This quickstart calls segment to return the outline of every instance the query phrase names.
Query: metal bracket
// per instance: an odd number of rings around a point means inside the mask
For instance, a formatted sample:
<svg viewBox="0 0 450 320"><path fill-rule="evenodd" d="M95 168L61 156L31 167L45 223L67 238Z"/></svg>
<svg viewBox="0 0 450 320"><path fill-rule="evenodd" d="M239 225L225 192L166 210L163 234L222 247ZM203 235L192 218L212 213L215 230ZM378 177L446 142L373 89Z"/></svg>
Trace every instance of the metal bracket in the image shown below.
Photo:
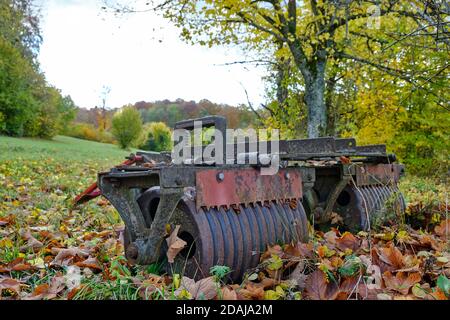
<svg viewBox="0 0 450 320"><path fill-rule="evenodd" d="M350 167L344 164L341 168L341 178L332 191L329 193L325 202L325 208L321 207L315 208L319 210L317 210L315 218L318 223L324 223L330 221L334 206L340 194L352 179L352 176Z"/></svg>
<svg viewBox="0 0 450 320"><path fill-rule="evenodd" d="M146 229L144 233L136 239L136 241L128 246L127 251L127 257L137 264L147 265L158 261L160 254L160 249L166 235L166 226L170 221L174 211L183 194L183 188L161 188L160 193L160 201L153 221L150 229Z"/></svg>
<svg viewBox="0 0 450 320"><path fill-rule="evenodd" d="M130 189L127 185L123 184L104 183L103 181L104 177L99 177L99 184L103 196L105 196L116 209L121 217L130 233L131 239L134 239L144 234L145 234L145 220L135 199L135 195L132 189Z"/></svg>

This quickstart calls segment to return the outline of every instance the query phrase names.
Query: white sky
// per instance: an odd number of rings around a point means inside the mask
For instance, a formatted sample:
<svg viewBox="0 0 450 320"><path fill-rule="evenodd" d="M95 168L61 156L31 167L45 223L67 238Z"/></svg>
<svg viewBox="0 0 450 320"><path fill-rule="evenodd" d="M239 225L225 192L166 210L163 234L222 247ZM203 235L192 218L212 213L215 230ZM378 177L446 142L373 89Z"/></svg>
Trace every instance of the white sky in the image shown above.
<svg viewBox="0 0 450 320"><path fill-rule="evenodd" d="M144 13L129 15L124 18L116 18L101 12L102 1L98 0L41 0L43 17L41 22L43 41L40 51L39 60L49 82L62 90L63 94L70 94L77 106L90 108L101 104L101 93L104 85L112 88L107 100L107 106L113 108L143 100L148 101L179 98L198 101L205 98L213 102L235 105L248 102L242 85L246 88L253 103L257 106L263 99L264 87L261 79L265 70L243 65L217 66L224 63L246 59L238 49L218 47L210 48L185 44L178 38L178 30L167 21L151 13Z"/></svg>

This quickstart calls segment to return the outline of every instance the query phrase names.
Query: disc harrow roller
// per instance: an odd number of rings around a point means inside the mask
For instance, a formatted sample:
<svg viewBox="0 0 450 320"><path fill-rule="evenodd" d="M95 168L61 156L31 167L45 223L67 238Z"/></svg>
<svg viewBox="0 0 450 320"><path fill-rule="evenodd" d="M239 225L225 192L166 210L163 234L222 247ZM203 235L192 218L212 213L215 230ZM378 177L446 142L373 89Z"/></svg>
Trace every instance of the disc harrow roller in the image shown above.
<svg viewBox="0 0 450 320"><path fill-rule="evenodd" d="M180 225L178 236L188 243L176 258L169 272L184 272L198 278L208 276L211 267L215 265L225 265L230 267L232 271L230 277L234 280L238 280L249 269L254 268L258 265L261 253L265 251L269 245L306 241L307 237L307 221L305 212L300 201L282 203L281 201L268 201L245 205L215 208L201 208L197 211L194 200L183 197L176 208L170 221L170 225ZM150 214L156 210L151 206L157 204L156 200L160 190L153 188L139 198L138 202L151 207L141 207L142 211L150 215L147 220L152 218Z"/></svg>
<svg viewBox="0 0 450 320"><path fill-rule="evenodd" d="M397 186L383 185L377 185L356 187L349 184L340 194L335 204L334 211L341 215L344 221L344 225L349 229L353 231L364 230L368 230L371 226L383 224L385 222L401 213L405 210L405 204L403 196Z"/></svg>

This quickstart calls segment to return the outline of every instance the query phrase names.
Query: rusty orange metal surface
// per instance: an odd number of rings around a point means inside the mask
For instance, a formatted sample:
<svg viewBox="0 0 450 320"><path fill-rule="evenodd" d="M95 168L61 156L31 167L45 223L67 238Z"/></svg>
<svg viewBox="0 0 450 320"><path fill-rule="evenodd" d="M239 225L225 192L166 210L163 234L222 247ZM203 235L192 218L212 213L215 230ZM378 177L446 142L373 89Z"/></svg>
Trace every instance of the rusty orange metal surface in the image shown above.
<svg viewBox="0 0 450 320"><path fill-rule="evenodd" d="M381 184L384 185L392 183L397 183L399 179L402 166L397 164L369 164L356 167L356 181L358 186L361 186Z"/></svg>
<svg viewBox="0 0 450 320"><path fill-rule="evenodd" d="M302 184L300 171L293 169L280 169L277 174L271 175L260 175L260 168L247 168L243 169L216 169L204 170L196 172L196 204L197 208L204 207L228 206L232 205L247 204L266 201L290 199L301 199L302 195Z"/></svg>

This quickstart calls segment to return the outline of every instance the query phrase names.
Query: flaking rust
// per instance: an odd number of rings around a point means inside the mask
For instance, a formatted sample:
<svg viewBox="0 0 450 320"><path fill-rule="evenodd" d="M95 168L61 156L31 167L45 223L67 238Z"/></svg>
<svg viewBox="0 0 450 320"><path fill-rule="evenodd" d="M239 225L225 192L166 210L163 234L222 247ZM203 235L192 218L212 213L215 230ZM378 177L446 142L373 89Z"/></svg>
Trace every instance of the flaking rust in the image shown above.
<svg viewBox="0 0 450 320"><path fill-rule="evenodd" d="M338 139L326 138L278 141L279 150L267 149L254 151L253 147L258 147L259 143L222 144L219 148L246 151L238 156L224 159L226 164L218 164L214 161L190 158L176 165L167 153L141 152L131 155L125 163L106 172L99 173L97 182L75 199L76 205L101 195L107 198L118 211L125 225L124 243L126 256L132 263L147 264L164 261L167 248L165 239L167 226L180 226L178 236L188 244L177 256L174 263L167 267L167 272L181 272L190 277L200 279L208 276L210 268L215 265L225 265L231 267L230 279L239 280L247 270L258 265L261 252L265 251L269 244L308 241L308 225L312 222L330 226L332 216L340 215L341 228L354 231L367 229L372 219L383 220L387 212L404 211L404 200L396 185L404 168L395 162L395 156L387 153L384 145L358 146L353 138ZM205 118L186 120L176 124L176 128L191 130L199 123L208 127L213 126L225 136L226 120L221 117L210 116ZM237 159L268 159L279 157L280 163L274 175L265 175L262 163L242 163ZM388 210L388 205L392 205L394 210Z"/></svg>

